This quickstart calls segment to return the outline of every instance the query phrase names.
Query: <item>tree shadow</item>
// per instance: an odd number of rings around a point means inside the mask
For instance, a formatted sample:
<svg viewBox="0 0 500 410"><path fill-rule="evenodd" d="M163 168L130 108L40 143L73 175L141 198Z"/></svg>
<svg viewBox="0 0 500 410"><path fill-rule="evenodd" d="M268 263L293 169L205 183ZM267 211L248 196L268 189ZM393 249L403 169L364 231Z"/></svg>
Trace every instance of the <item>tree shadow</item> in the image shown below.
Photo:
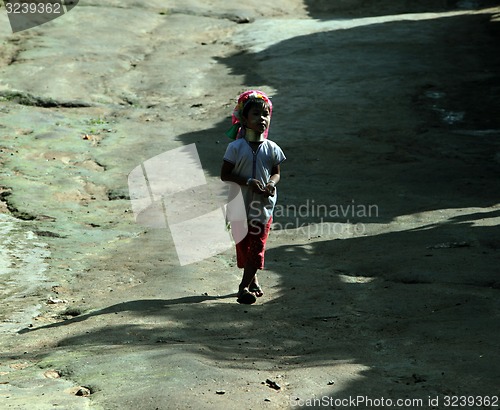
<svg viewBox="0 0 500 410"><path fill-rule="evenodd" d="M248 85L265 83L277 91L273 96L275 108L269 134L289 155L283 166L279 205L292 207L315 201L315 205L373 204L378 206L377 222L390 222L399 216L432 210L467 207L487 207L496 204L500 191L496 178L500 163L494 158L500 121L497 114L498 102L495 91L500 85L497 73L500 60L492 48L499 33L497 24L491 22L491 14L472 16L459 16L420 21L402 21L307 35L287 40L256 54L242 53L218 61L231 68L231 73L238 76L244 75ZM181 136L182 142L197 144L202 164L209 175L218 176L227 140L223 134L230 124L229 116L210 130ZM335 217L328 213L329 221L347 220L346 216ZM470 81L463 82L463 73L470 73ZM316 217L306 217L306 222L318 221ZM454 120L452 115L462 113L462 118Z"/></svg>
<svg viewBox="0 0 500 410"><path fill-rule="evenodd" d="M364 0L339 1L321 0L305 0L306 9L309 15L313 18L323 20L345 18L370 17L400 14L450 11L455 10L474 10L489 7L494 7L499 4L493 0L464 1L454 0L447 0L433 1L431 0L419 1L410 0L397 2L389 2L381 0L368 1Z"/></svg>
<svg viewBox="0 0 500 410"><path fill-rule="evenodd" d="M97 316L115 314L127 312L137 316L156 314L160 315L174 305L188 305L201 303L203 302L236 297L236 293L224 296L192 296L166 300L160 299L142 299L131 301L122 302L102 309L97 309L87 313L78 315L61 322L57 322L33 328L26 328L22 329L17 333L22 334L47 329L55 328L81 322Z"/></svg>

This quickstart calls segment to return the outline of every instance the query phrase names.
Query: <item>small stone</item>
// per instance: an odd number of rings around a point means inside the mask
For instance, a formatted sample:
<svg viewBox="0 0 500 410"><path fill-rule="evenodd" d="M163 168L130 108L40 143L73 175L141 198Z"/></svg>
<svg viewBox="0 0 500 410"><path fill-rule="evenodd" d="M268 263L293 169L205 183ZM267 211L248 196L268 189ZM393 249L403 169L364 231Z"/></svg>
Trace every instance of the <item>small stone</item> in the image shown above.
<svg viewBox="0 0 500 410"><path fill-rule="evenodd" d="M242 15L238 14L233 14L235 15L226 15L227 18L232 21L238 24L245 24L252 23L256 20L253 17L249 16Z"/></svg>
<svg viewBox="0 0 500 410"><path fill-rule="evenodd" d="M51 379L56 379L61 377L61 373L59 371L55 370L49 370L45 372L44 373L44 377Z"/></svg>
<svg viewBox="0 0 500 410"><path fill-rule="evenodd" d="M334 380L330 380L328 383L328 385L334 385L335 383L335 381Z"/></svg>
<svg viewBox="0 0 500 410"><path fill-rule="evenodd" d="M91 392L89 388L83 386L79 386L81 387L78 387L75 393L76 396L79 396L86 397L91 395Z"/></svg>
<svg viewBox="0 0 500 410"><path fill-rule="evenodd" d="M266 383L269 387L274 389L276 390L280 390L281 388L281 386L277 383L276 382L269 379L268 380L267 378Z"/></svg>
<svg viewBox="0 0 500 410"><path fill-rule="evenodd" d="M47 300L47 304L61 304L68 303L68 301L63 299L55 298L51 297Z"/></svg>
<svg viewBox="0 0 500 410"><path fill-rule="evenodd" d="M216 394L220 395L224 395L225 394L225 390L218 390L217 389Z"/></svg>

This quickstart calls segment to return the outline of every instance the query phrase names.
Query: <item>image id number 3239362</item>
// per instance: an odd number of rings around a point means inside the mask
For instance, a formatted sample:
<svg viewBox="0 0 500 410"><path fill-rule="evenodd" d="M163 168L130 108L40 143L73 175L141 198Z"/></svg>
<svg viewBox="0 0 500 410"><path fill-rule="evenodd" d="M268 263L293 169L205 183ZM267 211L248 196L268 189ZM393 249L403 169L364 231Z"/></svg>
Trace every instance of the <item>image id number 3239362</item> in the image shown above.
<svg viewBox="0 0 500 410"><path fill-rule="evenodd" d="M39 2L24 3L10 2L5 3L6 10L8 14L62 14L65 12L62 8L61 3Z"/></svg>
<svg viewBox="0 0 500 410"><path fill-rule="evenodd" d="M468 408L474 406L492 408L498 408L499 404L499 396L443 396L443 407L466 407Z"/></svg>

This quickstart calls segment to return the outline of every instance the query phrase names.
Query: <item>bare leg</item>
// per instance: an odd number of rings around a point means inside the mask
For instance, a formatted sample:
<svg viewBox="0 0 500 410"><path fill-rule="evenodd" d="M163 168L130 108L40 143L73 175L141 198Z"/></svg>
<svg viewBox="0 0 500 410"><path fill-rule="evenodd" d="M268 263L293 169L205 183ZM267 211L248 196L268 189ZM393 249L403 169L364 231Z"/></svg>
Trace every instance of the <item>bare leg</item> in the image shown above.
<svg viewBox="0 0 500 410"><path fill-rule="evenodd" d="M249 286L249 290L257 297L262 297L264 293L263 293L262 289L259 284L257 276L257 274L256 273L252 282L251 282Z"/></svg>
<svg viewBox="0 0 500 410"><path fill-rule="evenodd" d="M248 288L250 284L254 279L257 269L251 266L247 265L244 269L242 280L239 286L238 297L238 302L245 304L251 304L255 303L256 299L255 294L251 293Z"/></svg>
<svg viewBox="0 0 500 410"><path fill-rule="evenodd" d="M247 265L244 269L242 280L239 287L240 289L247 288L253 283L256 277L257 268L253 267L254 266Z"/></svg>

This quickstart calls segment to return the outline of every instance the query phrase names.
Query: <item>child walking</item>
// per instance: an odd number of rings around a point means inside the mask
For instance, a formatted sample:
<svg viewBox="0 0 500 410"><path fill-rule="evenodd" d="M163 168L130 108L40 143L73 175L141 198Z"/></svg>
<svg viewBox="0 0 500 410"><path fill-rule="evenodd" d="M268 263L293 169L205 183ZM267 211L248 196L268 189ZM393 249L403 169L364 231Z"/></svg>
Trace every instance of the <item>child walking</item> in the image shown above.
<svg viewBox="0 0 500 410"><path fill-rule="evenodd" d="M236 246L237 266L243 270L243 276L239 287L237 302L245 304L251 304L255 302L257 297L263 296L263 291L258 282L257 271L264 268L264 259L265 247L272 221L272 216L277 198L276 184L280 181L280 165L285 159L284 153L276 143L267 139L272 112L272 104L267 95L258 90L249 90L240 95L232 116L233 127L225 134L234 141L229 143L224 156L221 171L221 181L233 182L233 186L241 193L245 207L246 215L246 220L240 221L231 220L231 226L233 237L237 242ZM240 233L246 231L246 236Z"/></svg>

